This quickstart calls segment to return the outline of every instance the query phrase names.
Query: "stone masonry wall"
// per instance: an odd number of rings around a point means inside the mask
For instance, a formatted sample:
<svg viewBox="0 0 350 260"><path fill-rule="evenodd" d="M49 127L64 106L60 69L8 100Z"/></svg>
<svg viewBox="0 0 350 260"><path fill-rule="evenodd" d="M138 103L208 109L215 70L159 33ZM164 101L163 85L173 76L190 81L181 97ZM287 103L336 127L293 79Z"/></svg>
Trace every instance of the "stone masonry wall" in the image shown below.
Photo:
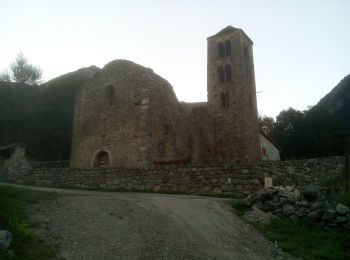
<svg viewBox="0 0 350 260"><path fill-rule="evenodd" d="M175 192L199 194L248 194L254 192L262 187L262 177L259 173L261 167L251 166L236 165L231 167L215 166L173 166L153 167L138 169L114 168L84 169L63 168L59 169L41 168L34 168L25 174L14 172L8 175L9 181L17 183L23 183L44 186L66 186L82 188L100 188L112 190L130 190L170 192Z"/></svg>
<svg viewBox="0 0 350 260"><path fill-rule="evenodd" d="M248 194L262 188L264 176L272 176L274 185L295 186L301 186L313 184L321 184L329 180L342 175L344 171L345 161L343 157L328 157L315 159L290 161L270 162L265 162L261 164L249 165L215 166L196 165L168 166L155 166L135 169L127 168L102 168L84 169L62 168L14 168L7 175L7 181L18 183L23 183L47 186L69 186L83 188L102 188L112 190L145 190L165 192L175 192L201 194Z"/></svg>
<svg viewBox="0 0 350 260"><path fill-rule="evenodd" d="M274 185L283 185L281 186L293 185L300 186L312 184L315 185L322 184L336 177L340 176L344 173L345 167L345 158L342 156L335 156L333 157L318 158L303 160L280 161L274 162L264 162L262 166L262 172L265 174L263 175L272 177Z"/></svg>

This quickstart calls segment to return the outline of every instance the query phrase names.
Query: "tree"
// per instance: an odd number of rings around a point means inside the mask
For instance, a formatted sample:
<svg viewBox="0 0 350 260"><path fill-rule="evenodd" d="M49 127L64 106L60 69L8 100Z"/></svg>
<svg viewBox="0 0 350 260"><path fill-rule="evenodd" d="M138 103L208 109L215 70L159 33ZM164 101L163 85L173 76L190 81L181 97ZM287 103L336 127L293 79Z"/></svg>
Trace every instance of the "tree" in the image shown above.
<svg viewBox="0 0 350 260"><path fill-rule="evenodd" d="M268 134L270 134L274 127L275 123L275 121L273 117L264 116L260 116L258 117L259 123L259 128L261 129Z"/></svg>
<svg viewBox="0 0 350 260"><path fill-rule="evenodd" d="M1 73L0 74L0 81L4 81L8 82L12 80L12 81L28 85L37 85L41 83L42 79L42 72L41 68L32 64L29 64L26 58L23 53L19 53L16 57L14 61L10 64L10 71L5 70Z"/></svg>

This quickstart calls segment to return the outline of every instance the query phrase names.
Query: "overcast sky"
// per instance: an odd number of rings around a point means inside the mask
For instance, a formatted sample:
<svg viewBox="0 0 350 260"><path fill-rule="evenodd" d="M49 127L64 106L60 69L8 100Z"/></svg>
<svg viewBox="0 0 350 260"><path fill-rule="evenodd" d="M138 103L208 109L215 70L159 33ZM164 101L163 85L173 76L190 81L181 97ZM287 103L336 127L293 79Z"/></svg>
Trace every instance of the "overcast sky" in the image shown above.
<svg viewBox="0 0 350 260"><path fill-rule="evenodd" d="M228 25L243 29L253 41L257 91L262 91L258 94L258 108L260 113L270 116L275 116L282 110L291 106L298 109L303 110L314 104L327 93L345 76L350 73L350 1L344 0L283 0L245 1L165 0L131 0L127 1L107 0L47 0L39 1L0 0L0 26L1 30L0 51L0 70L5 69L21 50L30 62L41 66L46 81L62 74L92 65L100 67L115 59L127 59L151 68L171 83L180 101L206 101L206 39Z"/></svg>

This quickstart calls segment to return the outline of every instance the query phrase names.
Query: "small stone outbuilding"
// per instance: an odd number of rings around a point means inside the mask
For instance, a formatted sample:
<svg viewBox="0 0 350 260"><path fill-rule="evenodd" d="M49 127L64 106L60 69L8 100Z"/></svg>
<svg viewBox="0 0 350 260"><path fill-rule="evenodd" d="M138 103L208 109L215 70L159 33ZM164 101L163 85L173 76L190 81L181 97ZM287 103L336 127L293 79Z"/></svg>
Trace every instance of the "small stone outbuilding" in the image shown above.
<svg viewBox="0 0 350 260"><path fill-rule="evenodd" d="M11 145L1 146L0 149L0 179L5 177L12 169L17 168L27 168L29 165L26 158L26 152L27 150L24 144L20 143L9 144Z"/></svg>

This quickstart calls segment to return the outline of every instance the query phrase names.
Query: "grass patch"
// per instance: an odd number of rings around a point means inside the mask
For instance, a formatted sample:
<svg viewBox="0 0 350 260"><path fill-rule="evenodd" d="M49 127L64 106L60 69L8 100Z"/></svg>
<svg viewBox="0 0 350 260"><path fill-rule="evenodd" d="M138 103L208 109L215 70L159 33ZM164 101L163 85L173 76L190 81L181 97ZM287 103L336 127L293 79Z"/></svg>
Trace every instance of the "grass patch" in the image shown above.
<svg viewBox="0 0 350 260"><path fill-rule="evenodd" d="M234 211L238 216L242 217L244 216L246 212L250 210L250 206L244 200L240 199L235 201L234 201L232 205Z"/></svg>
<svg viewBox="0 0 350 260"><path fill-rule="evenodd" d="M334 191L329 195L327 199L335 204L340 203L346 205L350 208L350 193L346 191L346 184L347 178L346 180L345 176L340 176L342 177L335 178L325 183L325 186L332 188Z"/></svg>
<svg viewBox="0 0 350 260"><path fill-rule="evenodd" d="M350 248L349 231L345 231L334 229L321 228L306 222L293 222L287 219L276 219L266 224L258 222L249 222L251 225L268 239L273 242L277 241L281 249L293 255L307 260L320 259L350 259ZM245 213L250 210L250 206L243 200L235 200L232 205L233 210L238 216L243 217Z"/></svg>
<svg viewBox="0 0 350 260"><path fill-rule="evenodd" d="M16 188L12 187L0 186L0 229L4 229L10 231L13 235L13 239L10 248L15 252L15 259L31 259L36 260L45 259L49 259L55 256L55 250L39 241L34 234L29 218L26 212L26 208L44 199L53 199L56 195L52 193L42 192Z"/></svg>
<svg viewBox="0 0 350 260"><path fill-rule="evenodd" d="M294 222L280 219L278 220L273 220L268 224L252 223L253 226L267 238L272 241L277 241L281 249L291 254L307 260L316 259L350 259L350 247L349 232L332 229L323 229L312 226L306 223Z"/></svg>

